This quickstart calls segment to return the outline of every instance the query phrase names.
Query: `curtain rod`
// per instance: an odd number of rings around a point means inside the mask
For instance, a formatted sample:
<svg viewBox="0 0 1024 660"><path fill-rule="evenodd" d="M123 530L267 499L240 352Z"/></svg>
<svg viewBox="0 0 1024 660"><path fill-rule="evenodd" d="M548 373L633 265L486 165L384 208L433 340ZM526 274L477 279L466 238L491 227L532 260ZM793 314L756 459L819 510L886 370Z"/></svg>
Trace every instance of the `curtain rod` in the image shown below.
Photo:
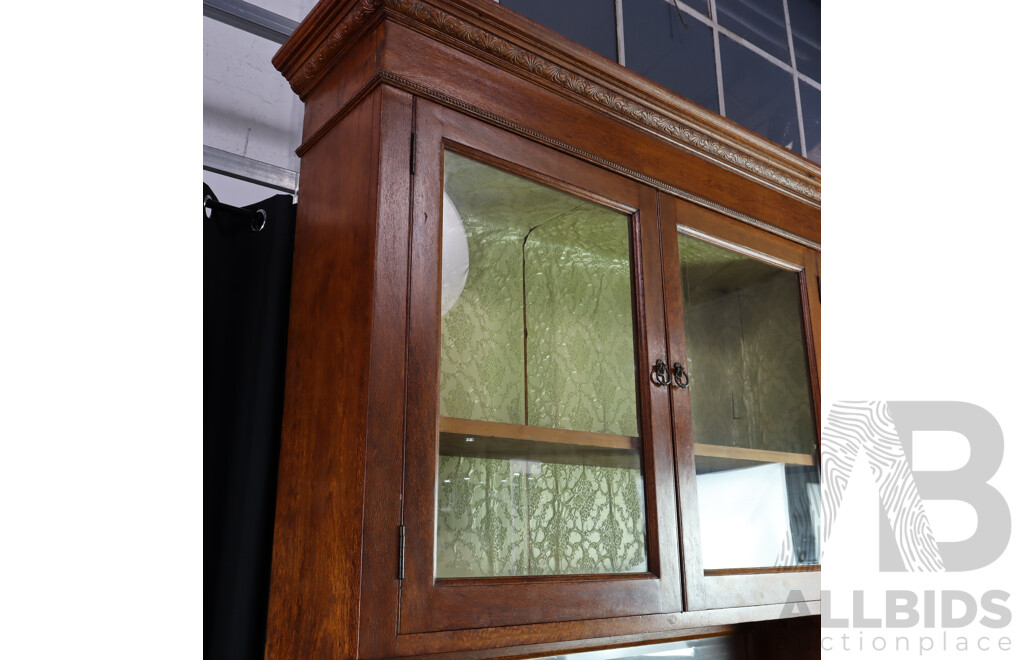
<svg viewBox="0 0 1024 660"><path fill-rule="evenodd" d="M295 195L298 188L298 172L290 170L225 151L203 144L203 169L209 171Z"/></svg>
<svg viewBox="0 0 1024 660"><path fill-rule="evenodd" d="M267 214L265 210L261 208L254 210L240 208L224 203L218 201L212 191L207 187L208 192L204 192L204 198L203 207L212 211L221 211L249 218L250 220L250 229L254 232L259 232L263 230L266 224Z"/></svg>

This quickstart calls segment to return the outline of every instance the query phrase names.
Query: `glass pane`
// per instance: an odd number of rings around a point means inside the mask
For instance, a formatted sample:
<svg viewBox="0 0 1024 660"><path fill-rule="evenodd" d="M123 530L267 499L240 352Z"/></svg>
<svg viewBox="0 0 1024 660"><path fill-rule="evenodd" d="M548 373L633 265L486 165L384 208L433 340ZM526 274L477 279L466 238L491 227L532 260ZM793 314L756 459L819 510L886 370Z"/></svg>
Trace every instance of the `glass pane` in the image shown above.
<svg viewBox="0 0 1024 660"><path fill-rule="evenodd" d="M702 551L705 569L770 567L818 563L820 541L820 493L817 460L817 436L805 344L798 274L682 234L678 237L684 297L684 317L692 419L696 458Z"/></svg>
<svg viewBox="0 0 1024 660"><path fill-rule="evenodd" d="M681 0L684 4L696 10L706 17L710 17L709 0ZM691 23L688 19L686 22Z"/></svg>
<svg viewBox="0 0 1024 660"><path fill-rule="evenodd" d="M623 3L623 12L626 66L631 69L714 112L719 112L717 77L715 66L712 30L691 16L687 16L663 0L630 0Z"/></svg>
<svg viewBox="0 0 1024 660"><path fill-rule="evenodd" d="M646 530L638 423L629 217L446 150L442 254L439 475L436 559L437 577L459 577L643 572L647 569Z"/></svg>
<svg viewBox="0 0 1024 660"><path fill-rule="evenodd" d="M786 63L790 62L788 39L786 30L783 0L717 0L717 17L720 25Z"/></svg>
<svg viewBox="0 0 1024 660"><path fill-rule="evenodd" d="M725 113L728 118L790 150L801 153L793 78L791 73L779 67L763 57L723 35L720 39L725 105Z"/></svg>
<svg viewBox="0 0 1024 660"><path fill-rule="evenodd" d="M800 80L800 91L807 151L807 158L821 164L821 91Z"/></svg>
<svg viewBox="0 0 1024 660"><path fill-rule="evenodd" d="M816 80L821 82L821 0L789 0L789 10L792 33L798 71Z"/></svg>
<svg viewBox="0 0 1024 660"><path fill-rule="evenodd" d="M617 61L617 44L614 0L559 0L555 2L548 0L502 0L501 4L562 35L596 52L613 61Z"/></svg>

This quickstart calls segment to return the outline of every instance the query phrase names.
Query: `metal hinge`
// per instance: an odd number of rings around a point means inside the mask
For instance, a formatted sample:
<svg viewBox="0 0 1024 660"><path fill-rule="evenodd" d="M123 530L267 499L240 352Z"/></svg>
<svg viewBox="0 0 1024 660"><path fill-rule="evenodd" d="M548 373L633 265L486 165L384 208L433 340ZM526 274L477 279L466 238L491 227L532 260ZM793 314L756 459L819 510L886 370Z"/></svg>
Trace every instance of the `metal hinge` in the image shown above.
<svg viewBox="0 0 1024 660"><path fill-rule="evenodd" d="M398 541L399 545L398 562L398 579L400 580L404 579L405 551L405 528L402 524L398 529Z"/></svg>
<svg viewBox="0 0 1024 660"><path fill-rule="evenodd" d="M416 160L416 134L414 131L411 135L410 152L410 173L415 176Z"/></svg>

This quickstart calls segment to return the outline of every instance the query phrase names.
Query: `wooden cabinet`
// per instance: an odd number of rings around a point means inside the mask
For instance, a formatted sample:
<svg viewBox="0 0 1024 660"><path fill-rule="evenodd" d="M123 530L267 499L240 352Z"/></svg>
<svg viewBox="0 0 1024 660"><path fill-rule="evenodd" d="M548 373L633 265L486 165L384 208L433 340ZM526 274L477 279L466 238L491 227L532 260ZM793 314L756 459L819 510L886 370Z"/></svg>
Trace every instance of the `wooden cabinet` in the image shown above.
<svg viewBox="0 0 1024 660"><path fill-rule="evenodd" d="M820 528L818 364L820 328L816 267L817 251L707 211L683 200L670 199L661 207L670 353L685 359L692 386L673 392L678 487L683 533L686 602L690 609L713 609L820 598Z"/></svg>
<svg viewBox="0 0 1024 660"><path fill-rule="evenodd" d="M817 166L765 142L600 58L575 53L570 43L486 0L342 0L320 2L274 60L306 104L279 483L267 658L516 657L729 633L756 635L810 634L808 625L772 629L773 618L818 613L819 575L815 504L818 435L820 178Z"/></svg>
<svg viewBox="0 0 1024 660"><path fill-rule="evenodd" d="M591 619L680 611L682 602L668 392L641 377L664 351L657 199L655 190L425 101L417 104L408 344L405 449L405 571L400 600L400 631L409 633ZM575 556L565 551L570 535L599 534L598 524L612 525L611 536L629 532L612 520L611 494L584 485L591 501L571 515L601 519L569 523L569 484L559 494L554 480L593 480L587 470L627 483L615 486L614 497L636 497L641 522L629 552L579 538ZM468 283L442 320L442 180L460 212L470 239ZM475 526L471 538L445 538L445 529ZM620 408L599 421L594 415L614 401ZM485 562L454 556L475 551L490 555ZM582 323L591 330L580 337L574 328ZM476 462L460 469L456 462Z"/></svg>

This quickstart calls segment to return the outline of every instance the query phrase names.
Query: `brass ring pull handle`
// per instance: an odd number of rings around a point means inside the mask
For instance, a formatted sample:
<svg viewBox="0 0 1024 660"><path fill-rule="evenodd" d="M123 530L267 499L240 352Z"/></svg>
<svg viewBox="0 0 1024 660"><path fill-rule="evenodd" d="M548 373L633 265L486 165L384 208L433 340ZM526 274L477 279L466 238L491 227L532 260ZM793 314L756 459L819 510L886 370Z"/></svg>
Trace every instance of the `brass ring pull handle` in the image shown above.
<svg viewBox="0 0 1024 660"><path fill-rule="evenodd" d="M673 371L673 377L676 387L683 389L687 388L689 384L689 377L682 365L677 361L673 366L672 373Z"/></svg>
<svg viewBox="0 0 1024 660"><path fill-rule="evenodd" d="M671 377L667 365L663 360L658 359L653 368L651 374L651 379L654 384L658 386L666 386L671 384Z"/></svg>

